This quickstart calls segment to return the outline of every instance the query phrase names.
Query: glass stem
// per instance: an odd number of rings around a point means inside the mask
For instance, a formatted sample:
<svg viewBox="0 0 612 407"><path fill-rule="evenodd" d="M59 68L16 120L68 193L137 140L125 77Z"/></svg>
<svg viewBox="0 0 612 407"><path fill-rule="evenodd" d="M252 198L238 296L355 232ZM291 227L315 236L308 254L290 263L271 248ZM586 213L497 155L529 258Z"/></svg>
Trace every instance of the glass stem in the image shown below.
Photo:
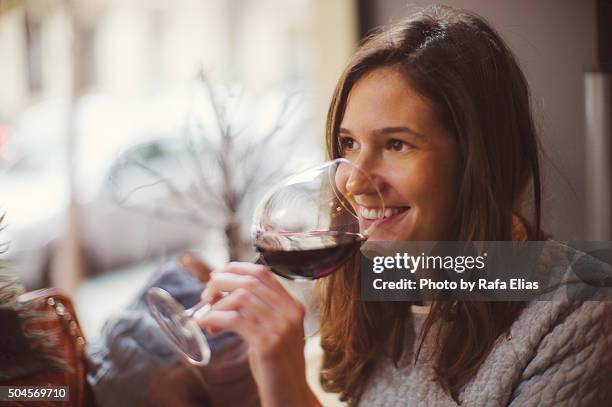
<svg viewBox="0 0 612 407"><path fill-rule="evenodd" d="M196 304L188 309L185 310L186 315L191 318L191 317L195 317L197 313L199 318L200 317L206 314L212 307L211 300L207 298L200 301Z"/></svg>

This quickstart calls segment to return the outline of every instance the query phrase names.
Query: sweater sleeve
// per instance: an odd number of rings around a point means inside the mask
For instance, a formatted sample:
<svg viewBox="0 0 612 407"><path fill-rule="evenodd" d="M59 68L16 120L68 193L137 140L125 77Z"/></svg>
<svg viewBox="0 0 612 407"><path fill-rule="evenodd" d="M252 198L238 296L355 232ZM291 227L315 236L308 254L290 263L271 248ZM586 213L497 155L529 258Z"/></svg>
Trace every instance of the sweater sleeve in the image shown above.
<svg viewBox="0 0 612 407"><path fill-rule="evenodd" d="M607 405L612 399L612 303L603 301L587 301L580 304L569 313L561 317L556 325L540 341L532 358L523 371L519 383L509 401L510 406L555 406L559 405L578 406L596 406Z"/></svg>

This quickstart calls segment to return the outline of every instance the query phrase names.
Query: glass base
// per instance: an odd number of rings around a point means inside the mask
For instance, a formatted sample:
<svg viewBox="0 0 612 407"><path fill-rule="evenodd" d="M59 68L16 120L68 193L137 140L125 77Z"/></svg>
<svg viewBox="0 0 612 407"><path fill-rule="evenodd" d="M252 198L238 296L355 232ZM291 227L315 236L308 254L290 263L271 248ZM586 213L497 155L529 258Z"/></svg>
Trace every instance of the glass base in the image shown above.
<svg viewBox="0 0 612 407"><path fill-rule="evenodd" d="M154 318L177 349L192 363L196 365L207 365L211 357L211 350L205 335L195 321L182 305L175 300L168 292L158 287L152 287L147 294L147 302Z"/></svg>

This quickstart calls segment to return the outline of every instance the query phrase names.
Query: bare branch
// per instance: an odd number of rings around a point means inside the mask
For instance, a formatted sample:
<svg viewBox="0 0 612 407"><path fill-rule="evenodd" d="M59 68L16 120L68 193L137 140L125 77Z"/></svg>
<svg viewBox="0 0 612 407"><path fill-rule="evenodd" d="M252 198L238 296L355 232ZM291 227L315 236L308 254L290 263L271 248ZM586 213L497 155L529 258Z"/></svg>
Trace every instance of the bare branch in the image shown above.
<svg viewBox="0 0 612 407"><path fill-rule="evenodd" d="M200 79L204 84L207 91L210 103L213 110L216 121L220 135L224 136L227 126L224 114L221 110L216 99L216 95L212 86L206 75L203 70L201 70L199 76Z"/></svg>
<svg viewBox="0 0 612 407"><path fill-rule="evenodd" d="M191 161L196 175L196 181L197 185L201 188L202 192L206 193L214 200L216 204L221 206L225 206L225 204L219 197L217 191L215 191L208 181L208 180L205 174L201 159L201 155L198 153L193 140L186 136L186 141L187 145L186 147L188 152L191 157Z"/></svg>
<svg viewBox="0 0 612 407"><path fill-rule="evenodd" d="M280 134L282 129L286 127L287 121L290 116L291 101L297 96L297 92L289 94L285 97L279 113L275 121L275 125L268 132L258 143L249 145L250 148L246 151L238 158L239 162L258 150L263 150Z"/></svg>
<svg viewBox="0 0 612 407"><path fill-rule="evenodd" d="M290 112L291 101L297 96L297 91L286 96L274 126L263 139L260 143L250 145L241 158L240 162L245 162L247 157L260 157L264 155L265 150L271 143L285 126ZM246 172L246 179L244 185L244 189L252 189L259 174L262 166L265 160L258 159L253 167L246 165L242 166L244 172ZM241 195L243 197L247 195L247 191L242 191ZM289 160L284 160L283 168L286 167L286 162ZM282 169L278 169L277 174ZM256 184L261 185L261 181Z"/></svg>
<svg viewBox="0 0 612 407"><path fill-rule="evenodd" d="M135 188L128 192L125 196L125 197L120 198L118 195L114 194L112 195L115 203L123 207L133 194L141 190L155 186L163 183L163 180L159 180L154 182L142 185Z"/></svg>
<svg viewBox="0 0 612 407"><path fill-rule="evenodd" d="M185 194L178 189L172 182L172 181L155 170L142 163L135 160L127 160L126 163L133 165L139 168L153 176L157 180L145 186L140 186L129 192L128 196L133 194L136 190L141 190L145 188L150 187L157 185L163 184L171 195L177 199L182 202L191 203L189 199L185 197ZM192 207L191 209L198 212L198 207ZM115 199L118 204L122 204L120 200L118 201ZM124 208L127 205L123 204ZM113 180L111 177L111 183Z"/></svg>
<svg viewBox="0 0 612 407"><path fill-rule="evenodd" d="M210 105L214 122L212 132L207 134L209 120L197 116L198 112L193 110L193 121L188 116L185 128L184 139L188 163L181 161L181 166L192 170L189 189L178 188L176 183L156 170L137 160L128 160L127 164L140 169L153 178L152 182L135 188L122 197L115 197L118 204L125 208L151 216L161 216L180 219L204 225L217 224L214 219L220 219L231 258L238 258L245 246L240 219L256 191L279 178L290 164L290 158L295 149L286 149L287 153L275 168L267 168L271 161L264 155L270 153L271 147L285 144L279 138L299 104L294 103L296 92L285 96L278 112L274 117L274 124L256 139L250 140L243 139L248 126L238 130L242 125L233 116L243 108L244 88L228 88L227 93L218 91L208 79L203 70L197 75L204 87L206 100ZM130 199L139 191L161 185L174 206L155 207L141 203L128 205ZM206 206L221 212L213 214L200 210ZM210 175L212 170L215 178Z"/></svg>
<svg viewBox="0 0 612 407"><path fill-rule="evenodd" d="M239 198L241 201L246 199L251 193L264 187L272 184L279 179L284 172L291 161L290 157L287 157L287 159L283 161L280 167L275 168L274 171L269 172L265 177L261 177L261 173L259 178L255 177L250 177L250 184L245 184L240 194Z"/></svg>
<svg viewBox="0 0 612 407"><path fill-rule="evenodd" d="M152 216L156 218L160 217L178 219L191 223L196 223L202 226L209 226L211 225L210 221L202 216L198 212L162 210L159 208L154 208L138 205L119 205L122 209L138 213L145 217Z"/></svg>

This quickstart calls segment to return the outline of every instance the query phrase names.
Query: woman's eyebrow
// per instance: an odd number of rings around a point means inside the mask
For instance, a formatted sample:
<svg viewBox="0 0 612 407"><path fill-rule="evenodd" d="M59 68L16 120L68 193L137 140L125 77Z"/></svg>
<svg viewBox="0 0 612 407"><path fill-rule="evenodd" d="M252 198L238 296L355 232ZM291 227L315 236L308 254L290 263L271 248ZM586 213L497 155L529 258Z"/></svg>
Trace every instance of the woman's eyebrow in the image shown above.
<svg viewBox="0 0 612 407"><path fill-rule="evenodd" d="M385 127L380 129L374 130L376 131L372 132L378 135L384 135L396 133L407 133L411 135L415 136L419 138L425 138L425 135L415 131L408 127L404 126L395 126L391 127Z"/></svg>
<svg viewBox="0 0 612 407"><path fill-rule="evenodd" d="M407 133L411 135L415 136L419 138L427 138L422 134L417 132L408 127L404 126L392 126L390 127L386 127L378 129L373 131L373 134L378 135L386 135L396 133ZM343 134L352 135L352 132L348 129L342 127L338 129L339 134Z"/></svg>

